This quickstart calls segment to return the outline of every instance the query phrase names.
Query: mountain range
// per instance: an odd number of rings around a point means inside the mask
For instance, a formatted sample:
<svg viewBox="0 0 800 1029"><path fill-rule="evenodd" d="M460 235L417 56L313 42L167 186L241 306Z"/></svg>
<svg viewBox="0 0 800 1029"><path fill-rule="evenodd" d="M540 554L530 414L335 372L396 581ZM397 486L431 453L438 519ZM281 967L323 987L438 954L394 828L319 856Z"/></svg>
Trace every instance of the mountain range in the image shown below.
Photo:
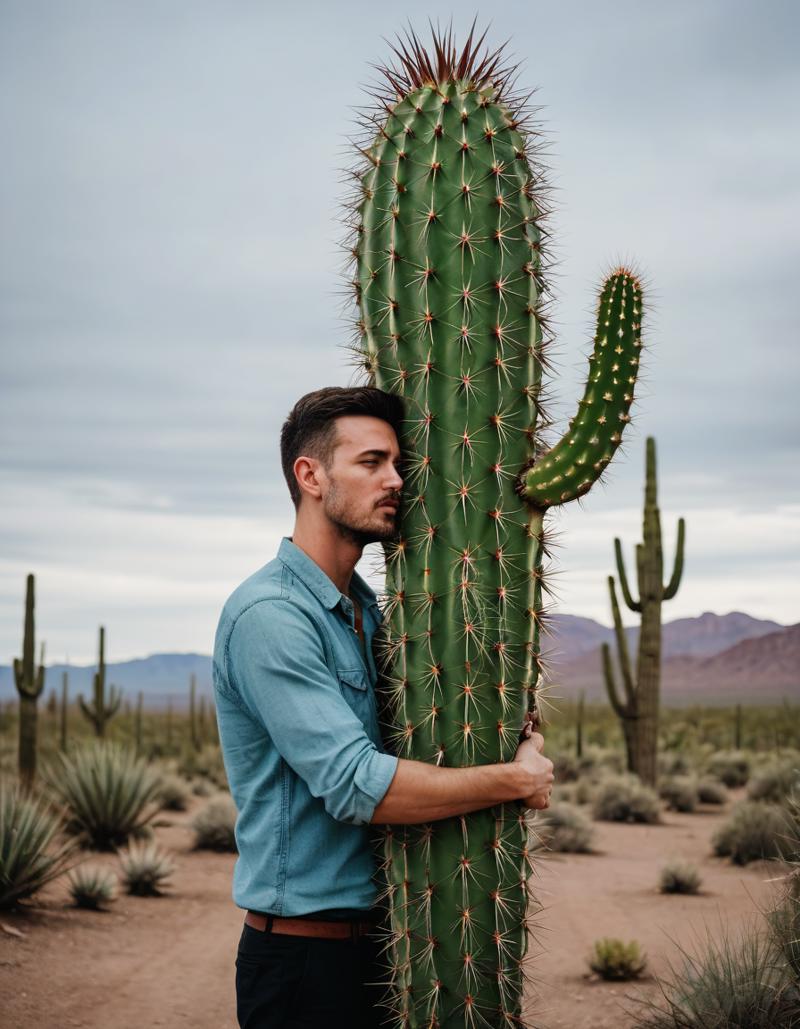
<svg viewBox="0 0 800 1029"><path fill-rule="evenodd" d="M784 699L800 702L800 623L785 626L735 611L721 616L707 611L698 617L677 619L662 625L662 695L666 704L776 703ZM573 699L584 689L589 700L605 699L600 650L602 643L609 642L616 667L616 648L613 630L589 618L556 613L547 620L547 634L543 639L543 654L549 668L553 695ZM169 701L177 707L187 706L190 675L196 675L199 694L211 694L211 657L199 654L165 653L107 665L107 682L121 688L131 702L141 690L149 707L164 707ZM91 694L94 666L54 665L47 667L45 691L60 690L63 672L68 672L70 696ZM0 666L0 703L17 699L11 666ZM635 671L637 628L625 630Z"/></svg>

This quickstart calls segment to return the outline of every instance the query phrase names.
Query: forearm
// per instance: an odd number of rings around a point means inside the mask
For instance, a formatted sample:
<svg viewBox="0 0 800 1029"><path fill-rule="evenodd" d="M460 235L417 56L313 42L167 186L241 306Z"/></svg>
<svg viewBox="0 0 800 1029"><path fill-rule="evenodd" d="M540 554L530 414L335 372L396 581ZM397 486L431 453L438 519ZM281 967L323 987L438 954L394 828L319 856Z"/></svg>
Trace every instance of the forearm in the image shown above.
<svg viewBox="0 0 800 1029"><path fill-rule="evenodd" d="M440 767L419 761L399 759L397 769L387 792L373 813L372 822L384 824L412 824L428 822L467 813L526 796L531 787L531 776L518 761L463 768Z"/></svg>

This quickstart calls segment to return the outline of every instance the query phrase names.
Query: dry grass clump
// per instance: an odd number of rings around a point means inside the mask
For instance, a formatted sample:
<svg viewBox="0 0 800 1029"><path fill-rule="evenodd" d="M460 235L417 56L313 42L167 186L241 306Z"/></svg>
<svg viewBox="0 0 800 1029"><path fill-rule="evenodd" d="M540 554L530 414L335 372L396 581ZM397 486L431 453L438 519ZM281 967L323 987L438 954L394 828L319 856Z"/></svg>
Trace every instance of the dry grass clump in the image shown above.
<svg viewBox="0 0 800 1029"><path fill-rule="evenodd" d="M637 941L633 940L627 943L617 938L602 938L594 943L592 952L589 958L590 969L603 979L613 981L626 981L638 978L645 969L647 960Z"/></svg>
<svg viewBox="0 0 800 1029"><path fill-rule="evenodd" d="M540 813L536 820L536 829L540 839L540 848L559 853L591 853L595 829L586 814L573 804L562 802L558 802Z"/></svg>
<svg viewBox="0 0 800 1029"><path fill-rule="evenodd" d="M782 857L785 852L784 842L790 829L790 819L785 809L778 806L754 801L744 801L734 806L728 819L721 825L711 840L715 854L731 858L734 864L745 865L752 861Z"/></svg>
<svg viewBox="0 0 800 1029"><path fill-rule="evenodd" d="M749 755L741 751L717 752L710 758L706 769L708 773L718 779L728 788L733 788L745 785L750 777L751 765L751 760Z"/></svg>
<svg viewBox="0 0 800 1029"><path fill-rule="evenodd" d="M662 780L659 786L659 795L666 803L669 809L685 813L690 813L695 811L699 799L696 781L690 776L679 775Z"/></svg>
<svg viewBox="0 0 800 1029"><path fill-rule="evenodd" d="M195 848L219 851L237 852L234 829L237 815L236 808L230 796L220 796L210 801L192 820L191 825L195 833Z"/></svg>
<svg viewBox="0 0 800 1029"><path fill-rule="evenodd" d="M597 820L654 824L660 820L659 800L655 792L642 784L636 776L613 776L602 781L598 784L592 803L592 814Z"/></svg>
<svg viewBox="0 0 800 1029"><path fill-rule="evenodd" d="M793 758L774 761L752 775L748 783L747 795L750 800L778 804L783 803L795 787L800 787L800 763Z"/></svg>
<svg viewBox="0 0 800 1029"><path fill-rule="evenodd" d="M179 811L186 811L191 793L189 786L181 776L173 774L167 774L162 776L157 796L158 801L162 810Z"/></svg>
<svg viewBox="0 0 800 1029"><path fill-rule="evenodd" d="M81 866L71 872L68 878L70 895L76 907L92 910L101 910L116 897L117 879L113 872L106 869L89 866Z"/></svg>
<svg viewBox="0 0 800 1029"><path fill-rule="evenodd" d="M662 867L659 877L659 889L661 893L696 895L699 891L701 883L701 877L696 867L689 862L674 859L669 861Z"/></svg>
<svg viewBox="0 0 800 1029"><path fill-rule="evenodd" d="M138 843L131 841L126 850L119 852L123 883L128 894L139 896L161 896L165 887L175 870L175 866L168 854L152 842Z"/></svg>
<svg viewBox="0 0 800 1029"><path fill-rule="evenodd" d="M722 782L710 776L700 778L697 785L698 800L703 804L722 805L726 803L728 799L728 793L726 788Z"/></svg>

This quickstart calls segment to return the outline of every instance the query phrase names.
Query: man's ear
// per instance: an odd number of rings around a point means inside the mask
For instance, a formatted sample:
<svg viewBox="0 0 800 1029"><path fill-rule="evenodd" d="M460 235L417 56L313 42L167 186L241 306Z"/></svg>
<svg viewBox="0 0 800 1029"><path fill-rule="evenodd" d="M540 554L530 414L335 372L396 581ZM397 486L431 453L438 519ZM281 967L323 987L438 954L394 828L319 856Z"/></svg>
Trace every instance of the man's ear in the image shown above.
<svg viewBox="0 0 800 1029"><path fill-rule="evenodd" d="M292 467L301 492L315 498L320 498L322 491L322 484L321 480L324 475L324 470L320 461L312 457L299 456Z"/></svg>

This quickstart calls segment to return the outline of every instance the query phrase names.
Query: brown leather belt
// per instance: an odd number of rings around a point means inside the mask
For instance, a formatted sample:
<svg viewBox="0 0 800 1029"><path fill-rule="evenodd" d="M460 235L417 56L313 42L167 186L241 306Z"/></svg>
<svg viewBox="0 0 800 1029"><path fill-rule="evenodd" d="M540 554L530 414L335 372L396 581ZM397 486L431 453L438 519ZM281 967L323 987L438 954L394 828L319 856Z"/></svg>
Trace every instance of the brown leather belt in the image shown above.
<svg viewBox="0 0 800 1029"><path fill-rule="evenodd" d="M245 917L245 924L260 932L264 932L331 939L357 939L375 930L375 924L368 921L346 921L340 922L294 918L287 918L248 911Z"/></svg>

